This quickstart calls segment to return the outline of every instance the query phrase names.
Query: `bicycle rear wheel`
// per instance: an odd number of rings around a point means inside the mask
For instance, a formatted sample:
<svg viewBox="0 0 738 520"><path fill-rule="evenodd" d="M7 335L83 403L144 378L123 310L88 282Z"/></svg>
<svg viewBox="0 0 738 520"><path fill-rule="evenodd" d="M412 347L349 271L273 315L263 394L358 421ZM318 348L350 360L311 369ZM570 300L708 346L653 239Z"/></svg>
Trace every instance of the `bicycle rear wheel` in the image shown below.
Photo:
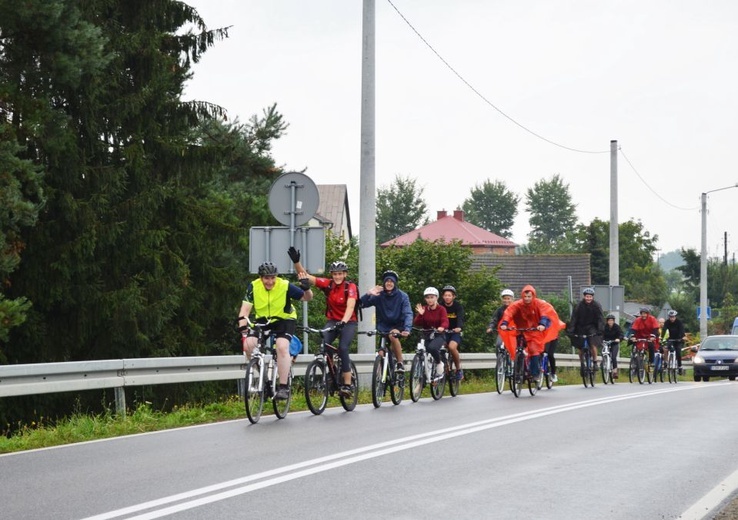
<svg viewBox="0 0 738 520"><path fill-rule="evenodd" d="M405 383L405 372L399 372L392 366L394 361L390 358L388 369L388 377L390 384L390 396L393 404L398 405L401 403L404 397Z"/></svg>
<svg viewBox="0 0 738 520"><path fill-rule="evenodd" d="M496 359L496 365L495 378L496 390L498 394L502 394L504 390L507 368L506 356L502 353L498 353Z"/></svg>
<svg viewBox="0 0 738 520"><path fill-rule="evenodd" d="M422 354L416 354L413 359L411 367L410 388L411 400L416 403L420 398L424 385L424 360Z"/></svg>
<svg viewBox="0 0 738 520"><path fill-rule="evenodd" d="M339 398L341 403L343 407L346 411L353 411L357 405L358 399L358 373L355 365L352 360L350 364L351 370L351 396L347 397L339 393Z"/></svg>
<svg viewBox="0 0 738 520"><path fill-rule="evenodd" d="M285 418L288 413L291 404L292 396L292 384L293 374L291 366L290 369L288 379L288 395L287 399L281 400L274 398L272 400L274 412L276 416L280 419Z"/></svg>
<svg viewBox="0 0 738 520"><path fill-rule="evenodd" d="M449 392L452 397L457 396L459 391L460 382L458 378L458 373L457 369L451 369L451 364L447 359L443 361L446 368L446 376L448 380Z"/></svg>
<svg viewBox="0 0 738 520"><path fill-rule="evenodd" d="M252 424L256 424L260 418L263 410L264 398L264 382L261 376L262 359L258 358L254 358L249 361L246 369L245 380L245 408L248 419Z"/></svg>
<svg viewBox="0 0 738 520"><path fill-rule="evenodd" d="M372 375L372 401L375 408L379 408L383 401L386 388L386 384L383 380L384 363L384 356L378 355L375 357Z"/></svg>
<svg viewBox="0 0 738 520"><path fill-rule="evenodd" d="M326 408L328 396L328 389L326 377L331 377L326 374L326 368L325 363L315 358L307 367L304 380L304 392L307 405L311 412L316 415L320 415Z"/></svg>

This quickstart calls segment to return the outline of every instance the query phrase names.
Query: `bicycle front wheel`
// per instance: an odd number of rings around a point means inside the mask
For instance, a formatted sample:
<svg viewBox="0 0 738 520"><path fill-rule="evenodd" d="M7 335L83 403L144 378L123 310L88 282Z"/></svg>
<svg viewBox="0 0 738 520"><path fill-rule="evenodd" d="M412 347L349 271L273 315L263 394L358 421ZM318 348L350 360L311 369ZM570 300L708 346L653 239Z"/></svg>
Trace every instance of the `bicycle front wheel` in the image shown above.
<svg viewBox="0 0 738 520"><path fill-rule="evenodd" d="M372 401L375 408L379 408L383 401L386 388L385 384L383 370L384 372L384 356L377 355L375 358L372 375Z"/></svg>
<svg viewBox="0 0 738 520"><path fill-rule="evenodd" d="M262 360L259 358L254 358L249 361L247 366L245 378L245 406L247 417L252 424L256 424L259 420L262 413L264 401L264 382L262 376Z"/></svg>
<svg viewBox="0 0 738 520"><path fill-rule="evenodd" d="M632 383L636 380L637 380L637 375L638 369L637 364L637 360L635 356L631 356L629 364L629 382Z"/></svg>
<svg viewBox="0 0 738 520"><path fill-rule="evenodd" d="M506 378L507 364L504 354L498 353L496 359L496 367L495 378L496 390L498 394L503 394L505 382Z"/></svg>
<svg viewBox="0 0 738 520"><path fill-rule="evenodd" d="M394 405L399 405L404 398L405 380L405 371L399 372L393 367L393 360L390 360L388 370L388 378L390 382L390 394L391 400Z"/></svg>
<svg viewBox="0 0 738 520"><path fill-rule="evenodd" d="M440 374L435 373L435 368L434 371L434 375L430 390L431 391L431 395L434 400L438 400L442 398L445 390L446 376L444 369L444 373Z"/></svg>
<svg viewBox="0 0 738 520"><path fill-rule="evenodd" d="M600 367L600 371L603 383L606 385L610 382L609 378L611 374L610 371L610 360L608 356L603 356Z"/></svg>
<svg viewBox="0 0 738 520"><path fill-rule="evenodd" d="M352 360L350 364L351 370L351 389L352 389L350 398L341 394L339 396L341 404L346 411L353 411L357 405L358 399L358 373L355 365ZM327 392L326 395L327 398Z"/></svg>
<svg viewBox="0 0 738 520"><path fill-rule="evenodd" d="M513 369L513 374L510 386L513 393L516 398L520 396L522 389L525 377L525 355L521 353L516 355L515 362Z"/></svg>
<svg viewBox="0 0 738 520"><path fill-rule="evenodd" d="M528 377L528 387L530 395L534 396L542 386L543 373L539 372L538 376L534 377Z"/></svg>
<svg viewBox="0 0 738 520"><path fill-rule="evenodd" d="M639 384L644 384L646 372L645 363L643 357L639 355L637 359L637 372L638 380Z"/></svg>
<svg viewBox="0 0 738 520"><path fill-rule="evenodd" d="M589 383L588 372L589 369L587 363L586 358L584 358L582 362L580 364L580 371L583 383L585 388L587 388Z"/></svg>
<svg viewBox="0 0 738 520"><path fill-rule="evenodd" d="M416 403L420 398L424 385L424 360L422 355L416 354L413 359L411 367L410 386L411 400Z"/></svg>
<svg viewBox="0 0 738 520"><path fill-rule="evenodd" d="M291 366L288 377L288 395L287 399L281 400L274 398L272 400L274 412L276 416L280 419L285 418L289 411L290 406L292 398L292 384L293 374Z"/></svg>
<svg viewBox="0 0 738 520"><path fill-rule="evenodd" d="M326 368L325 363L315 358L307 367L304 382L304 392L307 405L311 412L316 415L320 415L326 408L328 396L328 388L326 378Z"/></svg>

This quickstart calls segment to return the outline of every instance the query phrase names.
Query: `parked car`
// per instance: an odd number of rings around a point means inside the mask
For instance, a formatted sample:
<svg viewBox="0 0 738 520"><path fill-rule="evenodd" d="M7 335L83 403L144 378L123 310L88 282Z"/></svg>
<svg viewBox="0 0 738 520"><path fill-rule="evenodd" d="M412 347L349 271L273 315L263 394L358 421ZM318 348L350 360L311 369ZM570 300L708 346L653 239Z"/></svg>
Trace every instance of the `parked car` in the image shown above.
<svg viewBox="0 0 738 520"><path fill-rule="evenodd" d="M708 381L711 377L716 378L727 378L734 381L738 375L738 335L715 335L710 336L703 340L699 346L692 347L692 351L696 353L693 359L694 381Z"/></svg>

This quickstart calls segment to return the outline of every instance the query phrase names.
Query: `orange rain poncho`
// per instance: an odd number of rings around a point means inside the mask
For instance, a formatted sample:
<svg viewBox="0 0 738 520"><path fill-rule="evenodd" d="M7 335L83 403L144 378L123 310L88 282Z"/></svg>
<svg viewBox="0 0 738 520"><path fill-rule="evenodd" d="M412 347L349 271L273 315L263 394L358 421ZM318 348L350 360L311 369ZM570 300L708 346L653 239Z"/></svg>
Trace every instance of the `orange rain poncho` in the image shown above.
<svg viewBox="0 0 738 520"><path fill-rule="evenodd" d="M536 292L533 286L527 284L522 290L521 295L528 291L532 292L533 298L530 303L526 303L522 298L509 305L503 314L500 324L520 329L535 327L541 325L547 328L543 331L527 331L523 333L526 340L529 355L539 355L543 352L546 343L550 342L558 336L559 331L565 327L565 323L560 320L553 306L549 303L536 297ZM519 331L502 330L498 328L498 332L511 356L514 360L516 348L516 338Z"/></svg>

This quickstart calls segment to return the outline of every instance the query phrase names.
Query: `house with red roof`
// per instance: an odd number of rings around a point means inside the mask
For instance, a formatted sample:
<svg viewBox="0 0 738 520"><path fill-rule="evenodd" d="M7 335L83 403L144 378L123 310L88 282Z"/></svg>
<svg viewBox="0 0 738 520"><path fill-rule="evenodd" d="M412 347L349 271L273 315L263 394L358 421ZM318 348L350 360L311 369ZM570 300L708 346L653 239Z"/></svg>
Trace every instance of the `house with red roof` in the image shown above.
<svg viewBox="0 0 738 520"><path fill-rule="evenodd" d="M406 246L421 238L430 242L439 240L447 242L459 241L464 246L470 247L474 254L489 253L500 255L514 255L516 246L514 242L470 223L464 220L464 211L455 209L450 216L445 210L437 211L437 219L433 222L395 238L381 244L382 247L393 246Z"/></svg>

